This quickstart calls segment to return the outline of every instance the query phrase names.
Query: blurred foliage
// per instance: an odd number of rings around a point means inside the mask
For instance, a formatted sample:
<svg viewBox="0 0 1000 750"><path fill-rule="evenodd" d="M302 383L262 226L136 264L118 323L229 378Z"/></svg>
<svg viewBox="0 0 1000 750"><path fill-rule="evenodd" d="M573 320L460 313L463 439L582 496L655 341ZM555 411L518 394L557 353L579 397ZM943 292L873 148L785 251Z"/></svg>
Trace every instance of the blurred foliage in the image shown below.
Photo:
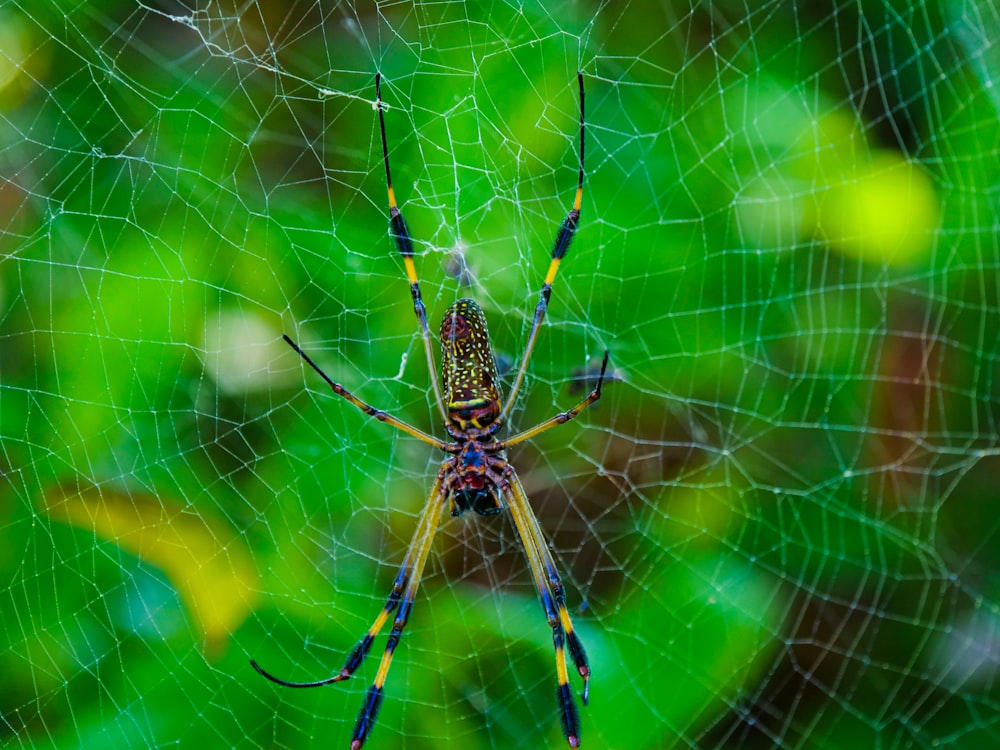
<svg viewBox="0 0 1000 750"><path fill-rule="evenodd" d="M614 379L597 408L513 455L567 577L571 607L595 667L591 705L582 710L585 747L934 745L996 745L998 634L998 340L997 63L979 44L999 27L996 10L978 3L841 2L495 5L481 16L460 3L358 7L263 1L158 11L131 2L14 4L0 8L0 572L0 743L23 747L306 747L345 744L373 664L345 686L285 692L250 671L251 656L289 679L317 679L335 671L381 606L431 482L436 456L329 397L279 338L292 333L335 379L426 430L438 427L402 267L387 236L384 177L372 100L374 71L382 71L396 190L419 249L418 267L433 327L451 300L470 293L485 306L498 352L517 362L554 232L571 199L575 173L576 69L584 70L587 92L587 175L581 231L561 272L517 420L528 424L574 403L568 387L610 348ZM372 748L559 746L550 637L508 525L479 518L455 521L443 534L391 676Z"/></svg>

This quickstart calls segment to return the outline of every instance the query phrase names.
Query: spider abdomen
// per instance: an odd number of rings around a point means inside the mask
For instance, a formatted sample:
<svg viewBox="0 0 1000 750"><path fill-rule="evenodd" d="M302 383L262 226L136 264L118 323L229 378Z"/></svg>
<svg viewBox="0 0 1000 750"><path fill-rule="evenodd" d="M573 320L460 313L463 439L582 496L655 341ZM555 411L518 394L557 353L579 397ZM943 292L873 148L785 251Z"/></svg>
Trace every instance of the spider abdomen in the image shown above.
<svg viewBox="0 0 1000 750"><path fill-rule="evenodd" d="M499 379L484 314L480 306L472 299L464 298L458 300L449 307L442 321L440 332L442 352L442 381L449 420L461 430L486 428L499 418L501 394L498 383Z"/></svg>

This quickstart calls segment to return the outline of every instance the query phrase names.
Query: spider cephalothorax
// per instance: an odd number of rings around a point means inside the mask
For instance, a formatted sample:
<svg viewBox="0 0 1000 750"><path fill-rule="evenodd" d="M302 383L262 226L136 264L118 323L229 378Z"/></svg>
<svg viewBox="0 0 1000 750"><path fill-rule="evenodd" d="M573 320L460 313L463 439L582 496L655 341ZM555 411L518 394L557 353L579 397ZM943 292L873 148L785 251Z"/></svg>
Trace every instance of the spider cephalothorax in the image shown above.
<svg viewBox="0 0 1000 750"><path fill-rule="evenodd" d="M558 683L557 696L563 733L570 747L579 747L579 720L568 677L566 650L583 682L582 700L587 703L590 669L583 647L575 632L565 601L565 591L551 553L516 472L506 459L505 449L573 418L600 397L608 360L606 351L597 387L575 407L502 441L496 437L508 417L523 380L550 297L552 283L576 231L580 210L584 172L584 95L582 74L578 74L580 105L579 175L574 204L558 231L521 362L508 397L503 406L497 370L482 309L472 299L460 299L450 306L441 323L442 372L440 386L436 375L430 333L413 258L413 244L392 188L379 79L376 75L376 96L389 201L390 230L404 263L423 340L437 405L451 441L442 441L362 401L324 373L288 336L284 338L333 390L362 411L446 453L385 606L335 676L315 682L289 682L274 677L252 661L253 668L270 680L286 687L309 688L345 680L355 672L369 652L376 636L394 612L392 626L374 682L369 688L355 724L350 748L360 750L375 723L392 658L408 621L426 559L446 505L454 517L470 509L482 515L494 515L508 509L518 534L553 638Z"/></svg>

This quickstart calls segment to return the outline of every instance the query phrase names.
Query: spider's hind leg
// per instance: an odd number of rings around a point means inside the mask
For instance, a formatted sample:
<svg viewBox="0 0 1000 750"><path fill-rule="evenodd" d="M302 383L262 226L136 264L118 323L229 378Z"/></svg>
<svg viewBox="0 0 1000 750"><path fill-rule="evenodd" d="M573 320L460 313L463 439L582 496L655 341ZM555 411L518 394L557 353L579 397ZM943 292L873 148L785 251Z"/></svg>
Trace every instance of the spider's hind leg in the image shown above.
<svg viewBox="0 0 1000 750"><path fill-rule="evenodd" d="M580 747L580 717L569 681L566 650L583 682L581 697L585 706L589 698L589 683L591 672L584 648L576 633L566 605L564 587L547 544L516 473L509 466L502 476L497 477L497 485L506 496L511 515L524 549L548 625L551 629L556 663L557 685L557 697L563 734L570 748Z"/></svg>

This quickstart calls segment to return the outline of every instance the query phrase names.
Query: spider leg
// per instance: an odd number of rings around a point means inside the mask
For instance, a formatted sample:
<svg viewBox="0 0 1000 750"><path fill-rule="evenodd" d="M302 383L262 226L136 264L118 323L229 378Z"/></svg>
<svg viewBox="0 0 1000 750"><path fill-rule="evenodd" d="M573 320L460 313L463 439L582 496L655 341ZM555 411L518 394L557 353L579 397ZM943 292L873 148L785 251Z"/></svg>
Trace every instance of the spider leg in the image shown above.
<svg viewBox="0 0 1000 750"><path fill-rule="evenodd" d="M383 696L383 688L396 649L409 618L422 574L432 543L440 524L445 498L442 489L443 469L435 482L402 566L395 582L402 588L402 594L398 601L398 611L394 619L375 679L367 691L365 701L359 714L352 735L351 750L359 750L366 740L376 720ZM375 624L381 629L381 624L396 605L388 603ZM374 635L370 629L366 639Z"/></svg>
<svg viewBox="0 0 1000 750"><path fill-rule="evenodd" d="M553 636L558 683L557 696L563 733L570 747L575 748L580 746L579 715L570 687L565 651L568 646L572 661L583 681L582 700L586 706L589 698L589 680L591 672L584 648L574 629L565 601L565 590L548 546L528 501L525 491L512 467L504 465L502 476L495 476L496 486L504 493L516 528L521 539L534 581Z"/></svg>
<svg viewBox="0 0 1000 750"><path fill-rule="evenodd" d="M441 450L449 451L448 445L442 441L416 428L381 410L375 408L355 396L340 384L334 381L287 335L283 335L284 339L310 367L318 373L336 394L344 398L366 414L394 427L420 440Z"/></svg>
<svg viewBox="0 0 1000 750"><path fill-rule="evenodd" d="M370 651L374 640L392 613L397 610L388 639L374 682L369 688L354 727L350 749L358 750L363 746L376 720L383 697L383 688L394 653L408 620L426 561L441 520L444 498L442 487L445 482L445 468L441 469L436 479L390 593L383 608L365 635L350 653L342 669L336 675L320 681L299 683L281 680L268 673L251 659L251 664L258 673L279 685L295 688L311 688L346 680L356 671Z"/></svg>
<svg viewBox="0 0 1000 750"><path fill-rule="evenodd" d="M497 421L503 423L508 417L524 379L529 361L537 339L540 327L545 315L550 298L552 287L561 261L567 252L576 232L579 220L582 197L584 174L584 85L582 72L578 72L580 123L579 164L578 183L573 206L561 224L555 240L551 256L551 262L542 287L524 353L509 396Z"/></svg>
<svg viewBox="0 0 1000 750"><path fill-rule="evenodd" d="M376 107L378 111L387 187L390 218L390 232L402 257L410 286L414 310L420 326L431 380L438 408L444 421L448 422L436 369L425 305L422 298L417 274L413 259L414 248L407 224L397 205L391 177L383 110L380 90L381 74L376 73Z"/></svg>
<svg viewBox="0 0 1000 750"><path fill-rule="evenodd" d="M539 434L557 425L562 424L575 418L581 412L600 398L602 393L602 387L608 363L609 355L607 350L604 355L601 373L595 388L588 396L570 410L560 413L529 429L516 434L508 439L491 445L497 445L496 450L502 450L535 437Z"/></svg>

